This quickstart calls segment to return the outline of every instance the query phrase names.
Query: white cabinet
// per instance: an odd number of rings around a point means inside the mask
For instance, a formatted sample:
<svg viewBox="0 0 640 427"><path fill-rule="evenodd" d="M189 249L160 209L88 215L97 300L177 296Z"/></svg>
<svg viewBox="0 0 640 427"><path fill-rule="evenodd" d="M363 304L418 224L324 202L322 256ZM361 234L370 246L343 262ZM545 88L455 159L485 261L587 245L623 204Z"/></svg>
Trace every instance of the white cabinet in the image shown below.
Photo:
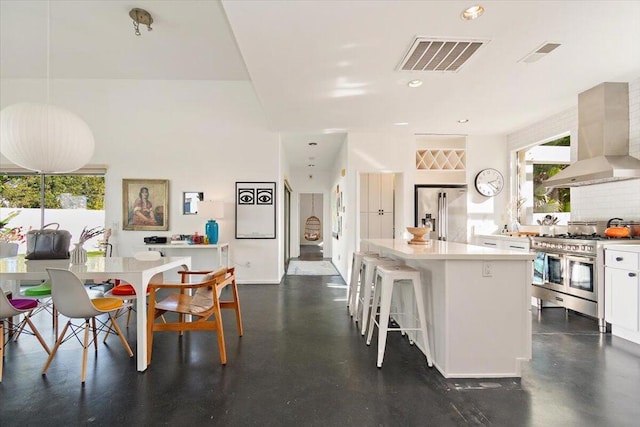
<svg viewBox="0 0 640 427"><path fill-rule="evenodd" d="M605 320L612 324L612 334L640 344L640 247L630 247L605 248Z"/></svg>
<svg viewBox="0 0 640 427"><path fill-rule="evenodd" d="M368 174L361 174L360 187L360 234L361 238L394 238L394 174L377 173L370 173Z"/></svg>
<svg viewBox="0 0 640 427"><path fill-rule="evenodd" d="M475 236L475 244L479 246L483 246L492 248L497 249L499 249L500 241L498 238L496 238L489 236Z"/></svg>
<svg viewBox="0 0 640 427"><path fill-rule="evenodd" d="M474 238L474 244L476 245L488 247L496 249L508 250L524 252L529 252L530 246L530 240L525 237L515 237L507 235L476 235Z"/></svg>

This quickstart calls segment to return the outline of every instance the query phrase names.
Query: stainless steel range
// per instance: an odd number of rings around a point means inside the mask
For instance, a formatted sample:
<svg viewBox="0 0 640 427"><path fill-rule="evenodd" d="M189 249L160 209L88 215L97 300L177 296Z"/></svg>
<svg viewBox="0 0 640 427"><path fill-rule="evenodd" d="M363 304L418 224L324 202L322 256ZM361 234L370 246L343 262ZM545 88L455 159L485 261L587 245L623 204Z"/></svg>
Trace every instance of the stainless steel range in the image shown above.
<svg viewBox="0 0 640 427"><path fill-rule="evenodd" d="M639 243L636 237L624 239L611 239L603 236L607 221L579 222L569 222L567 235L531 237L531 249L536 255L534 262L534 276L532 290L532 296L539 299L539 308L542 308L542 301L549 301L566 308L594 317L598 319L600 332L606 332L606 324L604 318L604 249L607 244Z"/></svg>

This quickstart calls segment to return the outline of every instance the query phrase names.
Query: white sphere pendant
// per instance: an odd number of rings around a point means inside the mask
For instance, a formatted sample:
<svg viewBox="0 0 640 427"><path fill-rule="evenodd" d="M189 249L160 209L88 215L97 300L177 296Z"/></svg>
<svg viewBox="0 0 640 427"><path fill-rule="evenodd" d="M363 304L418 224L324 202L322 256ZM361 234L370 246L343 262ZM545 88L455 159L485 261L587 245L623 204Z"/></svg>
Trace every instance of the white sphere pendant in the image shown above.
<svg viewBox="0 0 640 427"><path fill-rule="evenodd" d="M10 161L19 166L42 173L63 173L75 171L88 163L93 155L95 144L93 135L88 125L77 115L67 110L52 105L35 103L17 103L9 106L0 111L0 152Z"/></svg>

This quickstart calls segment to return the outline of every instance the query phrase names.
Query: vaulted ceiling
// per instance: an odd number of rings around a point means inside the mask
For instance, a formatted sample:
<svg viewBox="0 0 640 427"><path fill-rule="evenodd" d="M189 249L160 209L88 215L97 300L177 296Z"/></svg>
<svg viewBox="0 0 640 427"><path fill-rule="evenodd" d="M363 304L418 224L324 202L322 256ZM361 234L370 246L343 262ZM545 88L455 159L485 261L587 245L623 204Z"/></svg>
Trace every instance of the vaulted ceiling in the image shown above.
<svg viewBox="0 0 640 427"><path fill-rule="evenodd" d="M483 1L484 15L470 22L459 17L469 1L334 1L208 0L186 1L24 1L0 0L0 77L5 78L46 78L48 40L50 52L49 74L52 78L242 80L251 82L273 131L281 132L294 165L307 166L307 152L300 148L313 139L322 142L328 153L318 150L318 163L330 163L345 131L409 131L415 133L456 134L506 134L576 104L578 93L604 81L626 81L640 76L640 1ZM417 36L436 41L482 42L482 46L456 71L403 71L398 67ZM148 10L154 18L153 31L136 37L128 14L132 6ZM557 42L560 46L535 62L528 63L521 60L544 44ZM421 87L411 88L406 84L413 79L423 80ZM458 119L470 120L460 125Z"/></svg>

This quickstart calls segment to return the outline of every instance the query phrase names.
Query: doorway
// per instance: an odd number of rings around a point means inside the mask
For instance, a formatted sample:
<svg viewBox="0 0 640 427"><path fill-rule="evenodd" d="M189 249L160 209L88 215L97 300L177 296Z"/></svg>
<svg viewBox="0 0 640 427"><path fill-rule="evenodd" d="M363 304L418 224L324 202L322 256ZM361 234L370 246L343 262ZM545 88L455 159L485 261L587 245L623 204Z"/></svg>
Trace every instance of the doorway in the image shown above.
<svg viewBox="0 0 640 427"><path fill-rule="evenodd" d="M299 258L305 260L323 260L323 249L324 243L323 226L324 222L323 213L323 193L300 193L300 239L299 243L300 247L300 253Z"/></svg>
<svg viewBox="0 0 640 427"><path fill-rule="evenodd" d="M291 187L286 179L284 182L284 271L287 272L290 257L291 249L291 229L290 231L291 223Z"/></svg>

